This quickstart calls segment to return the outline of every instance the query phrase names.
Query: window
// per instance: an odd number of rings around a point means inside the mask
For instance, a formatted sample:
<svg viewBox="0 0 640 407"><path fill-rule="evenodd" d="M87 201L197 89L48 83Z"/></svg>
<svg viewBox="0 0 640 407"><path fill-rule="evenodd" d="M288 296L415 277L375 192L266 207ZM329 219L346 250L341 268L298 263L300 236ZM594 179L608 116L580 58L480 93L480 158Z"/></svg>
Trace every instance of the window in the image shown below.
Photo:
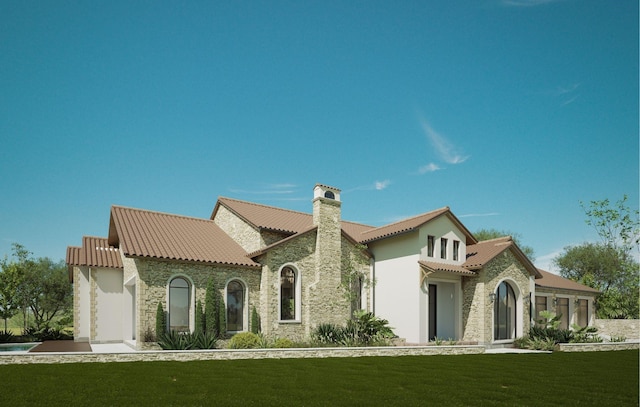
<svg viewBox="0 0 640 407"><path fill-rule="evenodd" d="M189 321L190 317L190 283L184 278L180 277L176 277L169 283L169 322L168 327L170 331L186 332L190 331Z"/></svg>
<svg viewBox="0 0 640 407"><path fill-rule="evenodd" d="M435 239L435 237L430 235L429 235L427 239L427 256L430 257L434 257Z"/></svg>
<svg viewBox="0 0 640 407"><path fill-rule="evenodd" d="M512 287L506 282L502 282L497 289L494 307L494 340L499 340L514 339L516 330L516 298Z"/></svg>
<svg viewBox="0 0 640 407"><path fill-rule="evenodd" d="M296 291L297 277L295 271L289 267L284 267L281 272L280 277L280 320L296 320Z"/></svg>
<svg viewBox="0 0 640 407"><path fill-rule="evenodd" d="M581 327L586 327L588 324L588 300L586 299L578 299L577 302L577 324Z"/></svg>
<svg viewBox="0 0 640 407"><path fill-rule="evenodd" d="M540 315L541 312L547 310L547 296L535 296L535 321L536 325L541 326L546 326L547 320Z"/></svg>
<svg viewBox="0 0 640 407"><path fill-rule="evenodd" d="M558 297L556 305L556 315L561 316L559 328L562 329L569 329L569 322L570 318L569 311L569 298Z"/></svg>
<svg viewBox="0 0 640 407"><path fill-rule="evenodd" d="M441 238L440 256L442 259L446 259L447 257L447 247L448 239L444 238Z"/></svg>
<svg viewBox="0 0 640 407"><path fill-rule="evenodd" d="M453 259L454 261L458 261L459 259L459 253L460 245L460 241L454 240L453 243Z"/></svg>
<svg viewBox="0 0 640 407"><path fill-rule="evenodd" d="M227 327L227 331L234 331L236 332L244 330L244 314L245 290L243 284L237 280L233 280L228 283L227 288L227 300L226 304L227 308L227 314L226 319Z"/></svg>

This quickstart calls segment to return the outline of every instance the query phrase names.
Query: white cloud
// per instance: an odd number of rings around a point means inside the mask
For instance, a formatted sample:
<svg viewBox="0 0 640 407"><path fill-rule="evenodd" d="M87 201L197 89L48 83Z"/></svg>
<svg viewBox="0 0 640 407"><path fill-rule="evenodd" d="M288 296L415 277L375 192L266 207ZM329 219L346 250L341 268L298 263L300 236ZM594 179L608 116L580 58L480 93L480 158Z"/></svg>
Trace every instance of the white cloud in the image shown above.
<svg viewBox="0 0 640 407"><path fill-rule="evenodd" d="M424 174L430 172L434 172L442 169L441 168L441 167L434 163L430 163L426 165L419 168L418 171L419 174Z"/></svg>
<svg viewBox="0 0 640 407"><path fill-rule="evenodd" d="M431 143L435 148L438 154L443 161L449 164L458 164L462 163L468 159L469 155L462 155L454 145L442 135L433 129L427 121L423 119L421 122L425 134Z"/></svg>
<svg viewBox="0 0 640 407"><path fill-rule="evenodd" d="M382 181L376 181L375 184L375 189L378 190L383 190L385 189L390 185L391 181L389 180L386 180Z"/></svg>
<svg viewBox="0 0 640 407"><path fill-rule="evenodd" d="M559 271L555 265L553 260L560 255L563 251L563 249L559 249L547 254L542 256L536 257L535 266L541 269L555 274L559 274Z"/></svg>

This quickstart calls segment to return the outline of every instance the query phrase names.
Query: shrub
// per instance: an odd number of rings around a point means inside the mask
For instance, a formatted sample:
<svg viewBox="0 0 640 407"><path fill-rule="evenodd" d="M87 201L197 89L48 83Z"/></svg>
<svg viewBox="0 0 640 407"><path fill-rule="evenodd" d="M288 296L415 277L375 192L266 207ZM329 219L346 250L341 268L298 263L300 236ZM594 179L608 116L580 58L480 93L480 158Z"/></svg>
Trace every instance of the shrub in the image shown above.
<svg viewBox="0 0 640 407"><path fill-rule="evenodd" d="M513 342L513 346L516 348L521 349L526 349L529 347L530 343L530 339L527 337L518 337L520 338L516 338Z"/></svg>
<svg viewBox="0 0 640 407"><path fill-rule="evenodd" d="M191 335L191 339L193 344L192 347L194 349L215 349L217 345L217 337L210 333L202 332L198 332Z"/></svg>
<svg viewBox="0 0 640 407"><path fill-rule="evenodd" d="M388 321L384 319L377 317L373 313L362 310L354 311L354 319L347 321L347 329L348 333L353 332L353 336L357 343L367 346L368 345L385 345L395 336L392 330L388 325Z"/></svg>
<svg viewBox="0 0 640 407"><path fill-rule="evenodd" d="M52 340L68 340L73 339L72 335L65 332L64 329L47 327L38 329L34 327L29 327L24 330L23 335L25 337L29 340L41 341Z"/></svg>
<svg viewBox="0 0 640 407"><path fill-rule="evenodd" d="M146 342L155 342L156 340L156 336L152 330L149 326L147 326L143 334L143 341Z"/></svg>
<svg viewBox="0 0 640 407"><path fill-rule="evenodd" d="M553 351L557 344L553 339L549 338L534 338L530 340L528 347L530 349L536 350Z"/></svg>
<svg viewBox="0 0 640 407"><path fill-rule="evenodd" d="M260 318L255 307L256 306L252 307L251 320L251 332L257 334L261 331L260 322Z"/></svg>
<svg viewBox="0 0 640 407"><path fill-rule="evenodd" d="M155 332L156 338L159 338L167 332L166 319L166 315L163 309L162 303L159 302L157 307L156 316Z"/></svg>
<svg viewBox="0 0 640 407"><path fill-rule="evenodd" d="M260 347L260 338L257 334L250 332L242 332L235 335L230 339L228 344L228 348L233 349L255 349Z"/></svg>
<svg viewBox="0 0 640 407"><path fill-rule="evenodd" d="M12 342L14 340L14 336L12 332L8 331L0 331L0 343Z"/></svg>
<svg viewBox="0 0 640 407"><path fill-rule="evenodd" d="M571 340L572 343L597 343L602 342L602 340L597 333L598 329L596 327L590 326L581 327L575 324L572 326L574 330L573 336Z"/></svg>
<svg viewBox="0 0 640 407"><path fill-rule="evenodd" d="M286 338L277 338L274 342L272 346L274 348L292 348L294 343L290 340Z"/></svg>
<svg viewBox="0 0 640 407"><path fill-rule="evenodd" d="M611 335L610 342L624 342L626 341L626 337L624 336L612 336Z"/></svg>
<svg viewBox="0 0 640 407"><path fill-rule="evenodd" d="M205 317L203 309L202 302L199 300L197 300L195 312L195 333L205 333Z"/></svg>
<svg viewBox="0 0 640 407"><path fill-rule="evenodd" d="M324 344L339 344L343 339L345 335L343 327L338 326L331 324L319 324L313 332L312 335L312 340L319 343Z"/></svg>
<svg viewBox="0 0 640 407"><path fill-rule="evenodd" d="M165 350L187 350L193 348L193 342L190 334L171 330L171 331L157 336L157 342L160 347Z"/></svg>

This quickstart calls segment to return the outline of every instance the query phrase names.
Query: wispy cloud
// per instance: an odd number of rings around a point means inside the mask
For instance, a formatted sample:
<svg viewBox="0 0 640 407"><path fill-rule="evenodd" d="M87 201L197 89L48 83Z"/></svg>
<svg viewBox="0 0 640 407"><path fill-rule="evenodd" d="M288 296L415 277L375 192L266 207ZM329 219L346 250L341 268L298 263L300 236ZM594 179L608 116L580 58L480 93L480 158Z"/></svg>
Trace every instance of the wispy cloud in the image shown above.
<svg viewBox="0 0 640 407"><path fill-rule="evenodd" d="M375 181L375 182L371 184L363 185L345 190L343 193L347 193L357 191L376 190L380 191L385 189L392 183L391 180L385 179L387 180L379 181Z"/></svg>
<svg viewBox="0 0 640 407"><path fill-rule="evenodd" d="M428 164L423 166L418 169L418 173L421 174L429 173L430 172L434 172L442 169L441 167L434 163L430 163Z"/></svg>
<svg viewBox="0 0 640 407"><path fill-rule="evenodd" d="M441 160L449 164L458 164L462 163L468 159L469 155L463 155L456 146L455 146L444 136L432 128L432 127L426 120L422 119L421 122L422 127L425 134L437 152Z"/></svg>
<svg viewBox="0 0 640 407"><path fill-rule="evenodd" d="M458 218L478 217L498 216L501 214L496 212L491 212L489 213L475 213L459 215Z"/></svg>
<svg viewBox="0 0 640 407"><path fill-rule="evenodd" d="M551 3L559 2L565 0L502 0L502 4L506 6L521 7L533 7Z"/></svg>
<svg viewBox="0 0 640 407"><path fill-rule="evenodd" d="M258 195L269 194L292 194L296 192L296 185L288 183L277 183L273 184L265 184L258 186L254 189L229 188L232 193L243 194L254 194Z"/></svg>

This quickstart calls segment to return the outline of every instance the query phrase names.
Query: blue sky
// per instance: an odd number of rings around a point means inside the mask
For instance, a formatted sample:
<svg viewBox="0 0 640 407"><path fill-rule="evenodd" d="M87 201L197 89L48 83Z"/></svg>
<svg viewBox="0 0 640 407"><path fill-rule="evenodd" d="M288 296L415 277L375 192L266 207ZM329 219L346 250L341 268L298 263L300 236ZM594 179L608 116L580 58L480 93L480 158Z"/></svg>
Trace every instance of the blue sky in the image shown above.
<svg viewBox="0 0 640 407"><path fill-rule="evenodd" d="M343 218L377 226L447 205L470 229L493 228L520 233L523 243L534 248L538 265L544 268L566 246L598 239L586 224L579 202L608 198L614 201L627 194L633 207L638 207L638 1L514 0L434 1L368 1L177 2L145 1L73 2L9 1L0 3L0 255L10 253L12 241L23 244L36 255L63 260L67 245L79 245L83 235L107 236L110 206L114 204L208 218L219 195L310 212L313 185L323 183L342 188Z"/></svg>

